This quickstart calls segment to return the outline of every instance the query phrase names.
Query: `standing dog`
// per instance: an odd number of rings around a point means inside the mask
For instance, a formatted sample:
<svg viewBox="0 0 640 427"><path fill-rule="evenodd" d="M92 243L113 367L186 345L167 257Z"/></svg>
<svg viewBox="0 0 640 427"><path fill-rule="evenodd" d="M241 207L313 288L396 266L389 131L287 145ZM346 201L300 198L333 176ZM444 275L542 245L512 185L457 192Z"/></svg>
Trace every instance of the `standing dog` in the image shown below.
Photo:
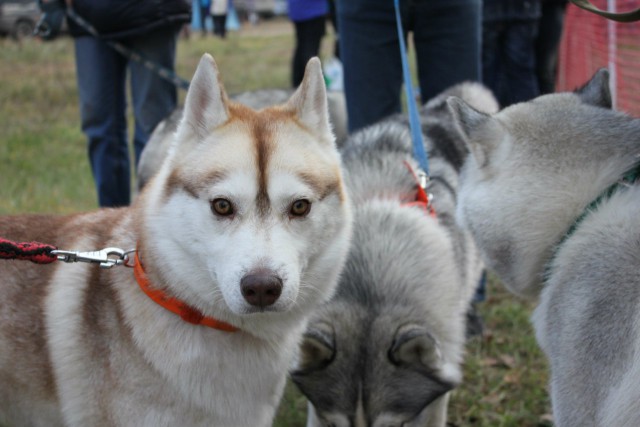
<svg viewBox="0 0 640 427"><path fill-rule="evenodd" d="M302 85L286 104L257 112L227 100L212 57L205 54L199 64L187 96L184 116L178 127L171 155L132 207L63 217L39 216L1 217L0 236L17 241L42 240L65 249L87 250L104 247L136 248L136 272L122 267L104 270L90 264L36 266L22 261L1 261L0 265L0 424L12 426L269 426L307 319L314 308L332 295L348 249L351 216L337 152L328 121L324 84L319 59L310 60ZM171 304L180 316L169 310Z"/></svg>
<svg viewBox="0 0 640 427"><path fill-rule="evenodd" d="M342 150L346 181L354 204L354 235L346 266L335 297L312 318L301 348L300 360L291 377L309 401L308 427L332 425L338 427L427 426L438 427L445 426L449 391L460 382L465 335L465 316L480 276L482 267L471 237L456 226L454 217L459 167L464 159L466 147L457 136L446 102L447 95L454 94L466 98L479 108L496 111L497 105L492 95L480 85L467 83L455 87L429 103L422 111L426 146L430 154L431 183L428 187L437 218L426 212L424 204L415 204L418 184L411 171L415 169L408 123L404 117L396 116L362 130L347 140Z"/></svg>
<svg viewBox="0 0 640 427"><path fill-rule="evenodd" d="M632 182L640 172L640 121L611 110L607 70L601 70L582 88L574 93L545 95L530 102L514 105L492 116L479 112L457 99L448 101L471 152L463 170L457 216L460 221L474 236L486 262L514 293L541 296L533 317L537 340L551 362L551 393L555 422L558 427L574 426L633 427L640 425L640 274L640 184L616 184L626 172L632 170Z"/></svg>

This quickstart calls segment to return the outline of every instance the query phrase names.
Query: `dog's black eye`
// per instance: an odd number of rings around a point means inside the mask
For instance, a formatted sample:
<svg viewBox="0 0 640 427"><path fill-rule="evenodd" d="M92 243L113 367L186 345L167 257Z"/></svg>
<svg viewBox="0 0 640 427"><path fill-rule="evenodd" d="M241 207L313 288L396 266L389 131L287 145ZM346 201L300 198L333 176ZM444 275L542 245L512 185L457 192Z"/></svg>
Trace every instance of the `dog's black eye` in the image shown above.
<svg viewBox="0 0 640 427"><path fill-rule="evenodd" d="M218 198L211 201L211 208L213 212L217 215L222 216L231 216L234 212L233 206L229 200L221 198Z"/></svg>
<svg viewBox="0 0 640 427"><path fill-rule="evenodd" d="M311 206L311 202L305 199L301 199L293 202L290 209L290 216L301 217L305 216L309 213Z"/></svg>

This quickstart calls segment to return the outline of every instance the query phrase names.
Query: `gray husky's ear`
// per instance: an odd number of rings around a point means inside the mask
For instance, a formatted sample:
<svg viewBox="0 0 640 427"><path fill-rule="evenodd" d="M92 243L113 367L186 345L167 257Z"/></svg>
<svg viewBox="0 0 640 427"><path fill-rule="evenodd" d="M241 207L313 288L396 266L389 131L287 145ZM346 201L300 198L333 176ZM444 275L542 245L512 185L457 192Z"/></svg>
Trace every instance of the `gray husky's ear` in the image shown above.
<svg viewBox="0 0 640 427"><path fill-rule="evenodd" d="M305 333L301 344L298 365L296 370L302 373L321 369L331 363L335 355L335 332L332 325L323 322L310 325Z"/></svg>
<svg viewBox="0 0 640 427"><path fill-rule="evenodd" d="M490 115L479 111L470 106L463 100L457 97L452 96L447 99L448 106L453 116L455 125L460 135L467 145L471 153L475 158L478 165L482 167L486 165L488 161L488 155L495 145L497 135L486 134L488 129L490 132L495 125L494 120Z"/></svg>
<svg viewBox="0 0 640 427"><path fill-rule="evenodd" d="M229 117L228 104L228 99L221 82L216 64L212 56L208 54L203 54L192 80L186 97L183 117L178 131L192 131L197 140L202 140L215 128L227 121Z"/></svg>
<svg viewBox="0 0 640 427"><path fill-rule="evenodd" d="M612 102L609 84L609 71L605 68L600 68L594 75L589 82L588 82L583 86L575 91L575 92L581 99L583 103L599 107L610 109L612 108Z"/></svg>
<svg viewBox="0 0 640 427"><path fill-rule="evenodd" d="M406 324L397 329L391 347L387 353L391 362L399 366L403 366L437 376L439 380L453 385L459 383L461 379L461 373L459 368L454 364L446 362L441 353L437 340L429 333L425 327L415 324Z"/></svg>
<svg viewBox="0 0 640 427"><path fill-rule="evenodd" d="M310 131L319 136L324 140L329 140L333 144L334 138L329 120L328 105L325 83L322 72L320 60L315 56L307 63L303 80L298 88L289 100L287 105L292 108L302 124L307 127Z"/></svg>
<svg viewBox="0 0 640 427"><path fill-rule="evenodd" d="M389 353L390 360L395 364L412 366L426 368L433 371L441 362L441 355L436 341L423 326L409 324L399 328L394 337Z"/></svg>

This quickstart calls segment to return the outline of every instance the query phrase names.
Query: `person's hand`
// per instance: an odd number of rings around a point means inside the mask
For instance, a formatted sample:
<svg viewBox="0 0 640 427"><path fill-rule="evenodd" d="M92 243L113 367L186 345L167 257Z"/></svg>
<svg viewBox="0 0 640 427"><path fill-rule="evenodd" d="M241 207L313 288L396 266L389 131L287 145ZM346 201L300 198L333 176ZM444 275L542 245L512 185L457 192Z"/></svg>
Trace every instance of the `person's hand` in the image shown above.
<svg viewBox="0 0 640 427"><path fill-rule="evenodd" d="M34 34L45 40L52 40L58 36L65 18L65 5L70 5L71 0L65 0L66 4L59 0L42 0L39 4L42 12L43 12L35 28Z"/></svg>

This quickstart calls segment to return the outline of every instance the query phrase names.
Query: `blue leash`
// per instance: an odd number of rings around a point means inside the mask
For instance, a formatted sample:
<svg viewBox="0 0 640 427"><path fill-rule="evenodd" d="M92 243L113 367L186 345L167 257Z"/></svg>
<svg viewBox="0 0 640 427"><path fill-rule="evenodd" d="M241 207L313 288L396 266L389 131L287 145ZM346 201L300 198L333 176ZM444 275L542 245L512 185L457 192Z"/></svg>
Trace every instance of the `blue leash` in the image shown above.
<svg viewBox="0 0 640 427"><path fill-rule="evenodd" d="M403 29L401 19L399 4L399 0L394 0L395 11L401 54L402 65L407 101L409 116L410 128L412 137L414 156L422 170L426 175L427 181L429 178L428 158L424 146L418 112L415 100L414 92L408 63Z"/></svg>

